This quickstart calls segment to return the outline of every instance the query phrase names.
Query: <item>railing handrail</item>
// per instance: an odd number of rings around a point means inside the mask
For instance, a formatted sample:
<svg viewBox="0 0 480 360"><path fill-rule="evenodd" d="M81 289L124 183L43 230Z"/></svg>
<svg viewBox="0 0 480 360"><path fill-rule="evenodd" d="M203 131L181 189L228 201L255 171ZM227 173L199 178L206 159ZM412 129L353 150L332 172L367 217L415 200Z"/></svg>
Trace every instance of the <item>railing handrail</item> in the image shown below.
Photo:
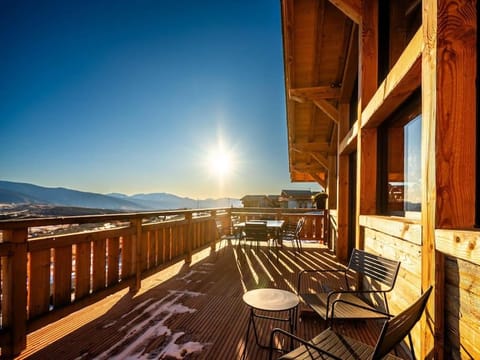
<svg viewBox="0 0 480 360"><path fill-rule="evenodd" d="M37 227L53 225L78 224L93 223L99 223L111 221L116 221L147 218L150 217L180 215L191 214L203 212L222 211L227 211L232 208L207 208L203 209L181 209L156 211L134 212L109 214L95 215L60 216L56 217L43 217L39 218L17 219L0 220L0 230L10 230L28 227Z"/></svg>

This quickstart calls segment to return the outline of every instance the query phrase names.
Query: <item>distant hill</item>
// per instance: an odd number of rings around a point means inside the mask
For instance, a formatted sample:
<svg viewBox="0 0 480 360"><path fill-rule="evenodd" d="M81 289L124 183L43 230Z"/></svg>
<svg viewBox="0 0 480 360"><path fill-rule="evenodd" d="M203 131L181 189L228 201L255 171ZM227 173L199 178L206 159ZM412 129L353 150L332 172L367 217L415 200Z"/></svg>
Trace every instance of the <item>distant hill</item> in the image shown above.
<svg viewBox="0 0 480 360"><path fill-rule="evenodd" d="M79 191L60 187L56 188L44 187L32 184L4 181L0 181L0 204L23 204L48 205L62 207L72 207L126 211L137 211L158 210L192 208L203 208L218 207L241 206L240 200L236 199L215 199L197 200L166 193L138 194L130 196L118 193L106 194Z"/></svg>

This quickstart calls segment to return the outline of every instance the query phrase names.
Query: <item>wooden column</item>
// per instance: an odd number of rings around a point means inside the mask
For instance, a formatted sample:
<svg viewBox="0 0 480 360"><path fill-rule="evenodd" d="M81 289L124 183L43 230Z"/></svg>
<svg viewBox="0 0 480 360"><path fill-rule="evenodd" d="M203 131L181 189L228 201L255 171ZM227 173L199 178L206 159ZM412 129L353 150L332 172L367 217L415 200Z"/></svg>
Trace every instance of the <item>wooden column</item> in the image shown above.
<svg viewBox="0 0 480 360"><path fill-rule="evenodd" d="M476 139L476 90L475 80L478 75L476 71L476 5L474 1L438 0L437 25L437 59L442 59L437 64L437 82L436 94L437 98L436 137L437 141L436 148L436 178L437 190L436 223L437 228L473 228L475 221L475 175Z"/></svg>
<svg viewBox="0 0 480 360"><path fill-rule="evenodd" d="M351 179L349 179L349 154L339 154L338 158L337 185L338 192L337 201L337 242L335 245L335 253L340 262L347 262L348 258L348 248L349 226L353 226L356 224L349 224L349 186ZM344 103L339 105L339 115L340 119L339 124L339 134L338 145L348 131L349 125L349 111L355 111L355 109L349 109L349 104Z"/></svg>
<svg viewBox="0 0 480 360"><path fill-rule="evenodd" d="M422 58L422 115L423 119L422 142L423 185L422 212L422 289L434 285L435 295L427 305L427 316L422 319L422 357L430 356L440 359L444 358L444 331L445 289L444 278L445 274L444 255L436 250L435 229L441 228L448 229L473 228L475 214L476 108L476 41L476 1L437 0L423 2L423 12L424 50Z"/></svg>
<svg viewBox="0 0 480 360"><path fill-rule="evenodd" d="M3 287L4 291L2 295L2 327L10 330L11 337L9 342L6 346L2 346L2 357L8 358L18 354L26 347L27 305L27 290L26 286L27 272L27 248L28 230L26 227L9 231L4 231L3 237L3 241L7 240L12 243L13 255L7 258L6 263L2 264L2 272Z"/></svg>
<svg viewBox="0 0 480 360"><path fill-rule="evenodd" d="M444 293L444 281L436 276L435 226L436 188L435 178L436 174L435 162L436 114L437 100L436 96L437 90L437 54L436 50L437 44L437 6L436 1L423 2L423 15L424 47L422 58L422 180L422 279L422 291L431 285L435 286L434 296L429 299L426 311L427 315L422 317L420 324L422 337L420 353L421 359L430 356L443 360L443 338L440 333L435 338L436 327L443 325L443 317L440 313L440 309L443 309L443 302L440 298ZM436 347L437 356L434 355L434 347ZM438 269L443 273L444 269Z"/></svg>
<svg viewBox="0 0 480 360"><path fill-rule="evenodd" d="M357 121L359 127L357 145L357 171L356 232L357 236L356 241L356 247L363 248L363 240L361 236L360 227L358 219L358 215L373 214L376 212L376 180L377 176L376 172L377 168L377 130L374 128L371 129L363 128L361 121ZM364 0L362 3L362 20L360 25L359 68L359 79L360 109L364 109L376 91L378 86L378 0Z"/></svg>
<svg viewBox="0 0 480 360"><path fill-rule="evenodd" d="M328 199L327 197L328 205L327 209L337 209L337 155L328 155L328 180L327 187Z"/></svg>

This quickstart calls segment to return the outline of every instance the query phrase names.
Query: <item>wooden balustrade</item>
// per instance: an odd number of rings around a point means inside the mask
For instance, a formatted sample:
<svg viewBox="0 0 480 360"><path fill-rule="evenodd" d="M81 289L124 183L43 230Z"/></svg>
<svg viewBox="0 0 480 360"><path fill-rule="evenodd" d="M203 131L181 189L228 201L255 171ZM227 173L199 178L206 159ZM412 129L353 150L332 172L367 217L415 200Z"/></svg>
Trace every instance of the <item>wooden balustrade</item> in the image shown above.
<svg viewBox="0 0 480 360"><path fill-rule="evenodd" d="M325 233L328 213L305 214L305 210L301 211L290 209L236 209L229 208L135 213L125 214L0 221L1 292L0 344L2 356L8 357L17 354L26 347L27 322L40 317L47 317L58 309L67 307L87 297L124 286L129 286L132 292L141 288L141 279L155 270L179 260L191 261L193 252L209 246L214 250L219 236L219 227L224 233L232 230L232 217L247 219L270 217L296 222L302 215L307 220L301 238L323 240L328 239ZM71 232L34 236L33 229L60 226L71 226Z"/></svg>

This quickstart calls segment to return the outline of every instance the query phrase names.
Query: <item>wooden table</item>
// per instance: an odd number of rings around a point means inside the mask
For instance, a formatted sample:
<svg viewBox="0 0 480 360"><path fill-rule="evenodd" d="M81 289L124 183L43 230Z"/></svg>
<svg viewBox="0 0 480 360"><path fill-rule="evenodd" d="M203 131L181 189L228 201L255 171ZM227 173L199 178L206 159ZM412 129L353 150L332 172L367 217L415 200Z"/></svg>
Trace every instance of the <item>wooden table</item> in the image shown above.
<svg viewBox="0 0 480 360"><path fill-rule="evenodd" d="M294 334L296 329L296 325L297 313L299 301L297 295L289 291L271 288L264 288L247 291L243 296L243 301L249 306L250 310L249 320L246 333L245 342L245 346L242 358L245 358L247 345L250 332L250 327L253 326L254 333L257 346L264 348L269 348L269 346L260 343L257 330L255 323L255 318L288 322L290 332ZM258 311L265 312L278 313L287 312L287 317L279 317L280 315L274 316L259 314Z"/></svg>

